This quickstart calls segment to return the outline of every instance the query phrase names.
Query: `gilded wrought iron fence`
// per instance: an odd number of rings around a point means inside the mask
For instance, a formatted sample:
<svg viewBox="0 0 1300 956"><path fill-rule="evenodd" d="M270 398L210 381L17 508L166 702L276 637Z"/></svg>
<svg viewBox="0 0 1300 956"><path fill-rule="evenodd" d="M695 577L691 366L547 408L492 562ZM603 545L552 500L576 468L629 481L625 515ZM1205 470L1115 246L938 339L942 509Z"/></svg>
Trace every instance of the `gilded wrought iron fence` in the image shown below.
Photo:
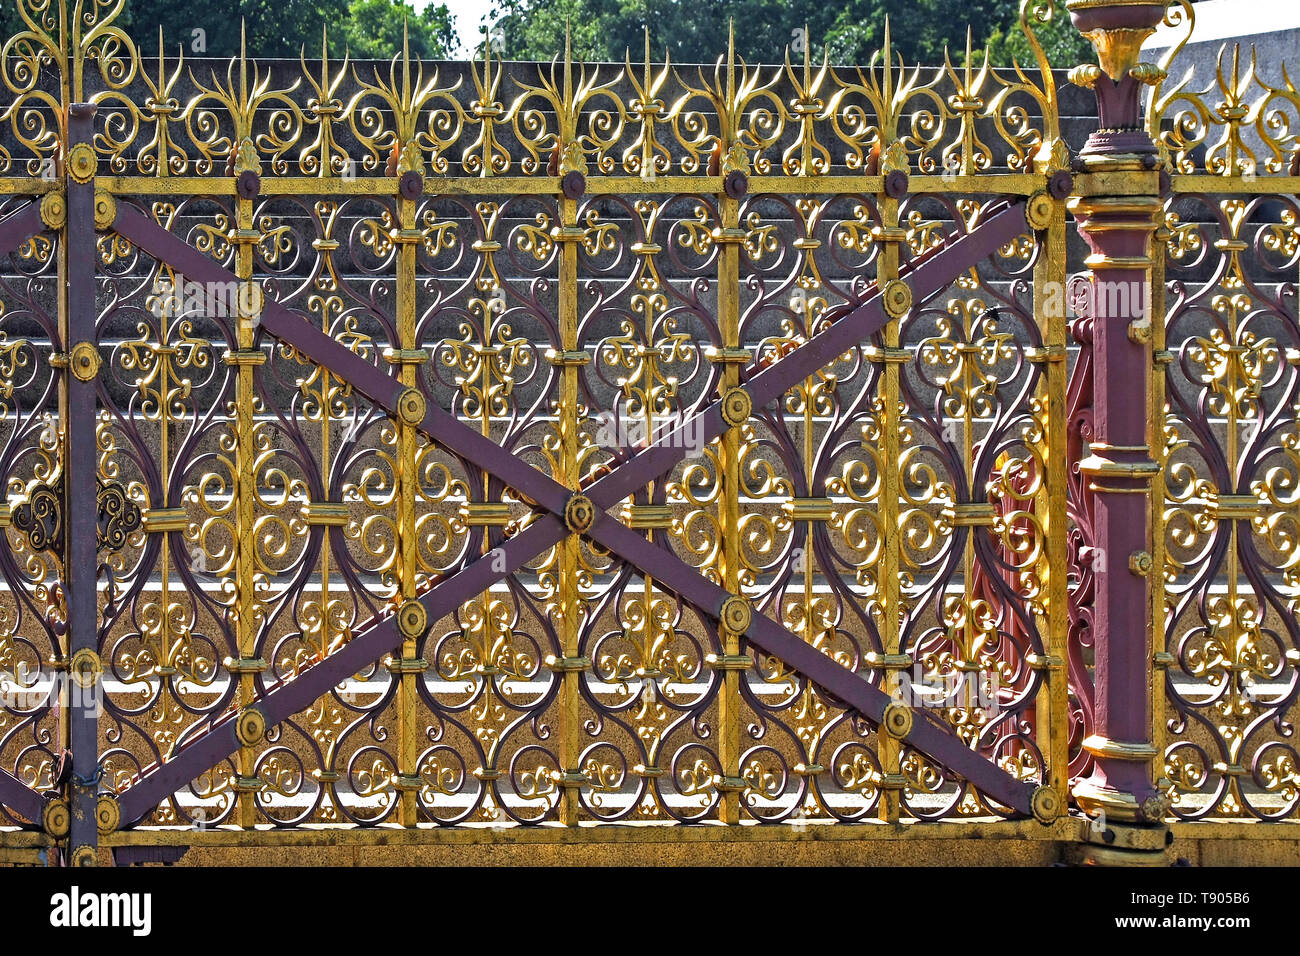
<svg viewBox="0 0 1300 956"><path fill-rule="evenodd" d="M1152 597L1167 623L1155 662L1164 674L1166 694L1158 699L1155 740L1165 755L1164 772L1177 818L1236 817L1271 819L1294 817L1300 798L1300 764L1292 738L1297 696L1296 471L1297 364L1300 360L1296 300L1299 259L1295 178L1300 172L1295 132L1300 98L1285 69L1260 68L1253 50L1221 48L1213 83L1198 91L1186 80L1156 86L1148 110L1173 177L1158 236L1165 248L1154 287L1165 297L1156 312L1167 317L1154 342L1156 360L1164 370L1152 399L1166 414L1152 447L1163 448L1165 509L1158 526L1165 575ZM1171 48L1161 64L1167 67L1183 43Z"/></svg>
<svg viewBox="0 0 1300 956"><path fill-rule="evenodd" d="M0 366L7 503L0 660L6 675L0 801L9 824L41 827L87 861L100 833L150 827L746 823L1060 819L1069 805L1148 825L1167 816L1292 815L1297 774L1287 721L1296 697L1293 512L1296 217L1281 168L1296 148L1284 111L1300 104L1289 83L1238 115L1244 83L1225 84L1226 114L1139 63L1116 89L1153 88L1147 121L1163 153L1066 145L1068 90L1034 36L1056 11L1027 3L1021 21L1036 64L997 70L976 50L932 70L901 63L889 44L866 67L748 66L729 51L710 67L639 64L532 64L350 63L323 37L319 60L262 65L245 52L221 65L146 55L115 24L123 4L22 3L25 30L2 47L6 127L0 145ZM1094 330L1141 305L1105 303L1106 283L1137 271L1162 323L1136 318L1123 347L1163 370L1150 387L1095 355ZM1067 206L1093 245L1156 227L1160 175L1174 190L1150 252L1094 251L1090 279L1067 281ZM1128 587L1169 635L1153 657L1141 611L1108 644L1090 605L1123 606ZM1096 392L1125 387L1133 419L1149 446L1093 426ZM1263 176L1240 169L1242 125L1256 124L1270 151ZM1153 661L1169 691L1119 708L1098 701L1149 681ZM1216 116L1228 117L1203 173L1190 167ZM1181 97L1200 118L1163 124ZM1081 87L1108 82L1094 66L1071 74ZM1258 195L1207 206L1201 193Z"/></svg>

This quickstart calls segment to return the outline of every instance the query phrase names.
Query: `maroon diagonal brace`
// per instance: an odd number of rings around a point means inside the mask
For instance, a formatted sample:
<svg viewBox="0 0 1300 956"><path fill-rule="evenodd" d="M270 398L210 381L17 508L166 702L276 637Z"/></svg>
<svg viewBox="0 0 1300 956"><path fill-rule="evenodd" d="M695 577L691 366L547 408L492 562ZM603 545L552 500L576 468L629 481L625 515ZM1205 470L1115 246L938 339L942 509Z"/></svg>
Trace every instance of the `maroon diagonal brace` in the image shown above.
<svg viewBox="0 0 1300 956"><path fill-rule="evenodd" d="M569 533L559 516L573 492L508 452L431 402L420 431L486 472L499 476L526 498L550 512L501 547L505 560L473 562L419 598L435 621L561 541ZM685 455L674 431L586 488L598 512L586 535L663 584L665 588L714 617L731 593L707 581L698 571L609 516L604 510L668 471ZM889 322L879 292L770 367L752 376L745 389L760 408L837 356L866 339ZM267 301L260 320L269 333L336 375L392 414L403 385L278 303ZM391 617L370 624L331 658L268 690L257 704L271 725L302 709L335 684L339 674L353 673L401 641ZM756 615L745 636L877 724L891 698L765 617ZM238 749L232 713L199 730L196 738L178 748L168 762L146 774L120 796L122 819L128 825L137 822L161 799ZM916 306L936 296L957 276L1026 230L1022 210L1016 203L998 211L974 231L912 264L907 273ZM1016 779L963 744L936 721L921 713L908 736L909 744L970 781L995 800L1028 815L1032 786ZM135 245L197 280L237 281L230 273L129 206L119 205L114 228ZM711 440L727 429L717 399L677 429L692 428L695 439Z"/></svg>
<svg viewBox="0 0 1300 956"><path fill-rule="evenodd" d="M0 222L0 256L5 256L16 250L25 242L47 229L40 214L40 204L34 201Z"/></svg>
<svg viewBox="0 0 1300 956"><path fill-rule="evenodd" d="M0 769L0 804L34 823L40 823L44 806L43 795L29 787L16 777L7 771Z"/></svg>

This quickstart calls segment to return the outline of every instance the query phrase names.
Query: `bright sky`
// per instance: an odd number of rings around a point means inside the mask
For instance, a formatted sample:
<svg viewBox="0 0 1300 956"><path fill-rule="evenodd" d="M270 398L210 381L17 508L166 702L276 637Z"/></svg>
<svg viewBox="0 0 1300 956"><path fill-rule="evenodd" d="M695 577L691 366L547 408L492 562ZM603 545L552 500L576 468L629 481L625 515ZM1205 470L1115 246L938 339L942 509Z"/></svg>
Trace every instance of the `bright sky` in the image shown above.
<svg viewBox="0 0 1300 956"><path fill-rule="evenodd" d="M1280 30L1300 28L1300 4L1293 0L1203 0L1193 3L1196 18L1195 31L1192 40L1198 42L1222 40ZM1185 24L1175 28L1162 27L1143 44L1145 48L1166 48L1186 31Z"/></svg>
<svg viewBox="0 0 1300 956"><path fill-rule="evenodd" d="M480 41L479 27L481 17L490 12L491 0L439 0L446 3L454 16L454 21L461 47L457 54L462 57L469 56ZM417 11L421 10L433 0L413 0L413 4Z"/></svg>

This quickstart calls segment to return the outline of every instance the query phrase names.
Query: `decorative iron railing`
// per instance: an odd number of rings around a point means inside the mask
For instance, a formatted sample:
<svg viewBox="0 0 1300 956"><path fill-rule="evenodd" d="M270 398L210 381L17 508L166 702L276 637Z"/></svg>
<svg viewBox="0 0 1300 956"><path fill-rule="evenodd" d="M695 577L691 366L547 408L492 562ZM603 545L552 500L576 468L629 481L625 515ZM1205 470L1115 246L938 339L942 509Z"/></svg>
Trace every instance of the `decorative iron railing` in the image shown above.
<svg viewBox="0 0 1300 956"><path fill-rule="evenodd" d="M1257 70L1255 54L1236 47L1219 51L1215 81L1199 92L1187 80L1156 84L1147 115L1172 172L1172 190L1157 237L1165 247L1155 266L1156 314L1167 316L1154 330L1155 361L1165 372L1155 380L1152 408L1163 407L1164 513L1157 518L1164 576L1152 594L1165 619L1165 642L1155 655L1167 692L1156 696L1155 742L1161 747L1175 815L1183 819L1224 817L1293 818L1300 799L1300 761L1293 742L1300 643L1296 599L1296 419L1298 407L1297 270L1300 260L1296 196L1300 161L1296 135L1300 98L1283 64L1275 70ZM1169 68L1182 44L1171 49L1160 65ZM1277 72L1282 83L1275 87L1264 74Z"/></svg>

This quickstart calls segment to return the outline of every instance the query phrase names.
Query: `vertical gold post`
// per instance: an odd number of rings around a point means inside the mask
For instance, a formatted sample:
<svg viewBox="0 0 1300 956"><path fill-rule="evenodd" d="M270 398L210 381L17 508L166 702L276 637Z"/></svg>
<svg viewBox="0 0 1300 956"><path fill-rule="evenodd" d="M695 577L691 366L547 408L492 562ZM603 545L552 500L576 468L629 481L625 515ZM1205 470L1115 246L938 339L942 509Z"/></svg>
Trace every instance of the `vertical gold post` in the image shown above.
<svg viewBox="0 0 1300 956"><path fill-rule="evenodd" d="M239 658L232 668L239 685L237 704L241 709L253 704L256 692L255 675L265 668L256 654L261 617L256 598L257 557L255 548L256 456L254 429L255 393L255 369L266 357L254 347L260 304L240 293L236 319L237 353L232 357L237 369L235 408L236 417L235 558L236 591L235 624ZM237 189L235 242L237 278L242 282L251 282L259 233L254 227L254 190ZM238 795L237 819L240 827L251 828L257 819L256 795L261 785L255 773L256 754L252 745L245 743L240 749L235 790ZM252 111L238 124L236 144L232 145L235 175L240 178L256 174L256 154L246 122ZM245 26L242 21L239 74L239 104L249 104Z"/></svg>
<svg viewBox="0 0 1300 956"><path fill-rule="evenodd" d="M900 367L897 361L885 361L878 394L882 435L882 447L879 510L883 540L878 585L883 618L880 622L885 671L882 689L892 698L899 697L900 687L902 606L901 602L899 517L900 477L898 470L900 451ZM881 732L877 735L882 776L882 794L879 806L879 819L889 822L898 822L904 781L901 769L901 742ZM899 270L899 249L896 241L883 241L880 247L877 274L878 289L897 277ZM879 205L884 235L897 234L899 200L880 194ZM897 356L900 342L899 320L888 322L883 334L887 357Z"/></svg>
<svg viewBox="0 0 1300 956"><path fill-rule="evenodd" d="M1046 424L1045 472L1036 504L1043 515L1047 544L1047 618L1044 639L1046 689L1038 695L1036 710L1037 743L1047 762L1047 782L1057 794L1060 807L1068 804L1068 685L1066 668L1068 628L1067 532L1067 411L1066 312L1063 293L1066 281L1066 229L1064 204L1054 200L1050 223L1041 236L1044 246L1034 270L1034 314L1042 324L1042 334L1049 361L1045 362Z"/></svg>
<svg viewBox="0 0 1300 956"><path fill-rule="evenodd" d="M911 660L901 654L902 607L901 603L899 513L900 487L900 377L899 320L889 321L883 332L886 359L878 387L877 402L882 437L879 509L882 543L877 590L883 619L878 621L883 652L881 663L885 671L881 689L892 698L899 697L901 686L899 669L910 666ZM901 769L901 743L896 739L880 731L877 735L882 780L878 816L884 822L898 822L904 781ZM881 219L879 254L877 264L877 288L882 290L899 275L899 201L883 192L877 198ZM895 144L897 115L881 119L881 173L907 169L906 154ZM883 39L882 102L892 106L894 98L893 56L890 23L886 16Z"/></svg>
<svg viewBox="0 0 1300 956"><path fill-rule="evenodd" d="M722 192L718 197L721 220L719 239L718 321L725 357L737 355L741 345L739 334L739 261L744 232L739 225L739 201ZM743 790L740 762L740 671L729 667L723 672L723 685L719 698L719 733L718 752L721 768L719 815L724 824L734 825L740 822L740 797ZM742 597L739 519L741 429L732 427L720 439L720 496L723 586L731 593ZM727 107L734 114L737 92L736 87L733 21L729 30L728 59L725 94ZM719 622L724 656L733 660L739 656L739 636ZM729 359L724 365L719 387L721 395L739 385L739 367ZM735 131L726 127L722 131L721 156L728 157Z"/></svg>
<svg viewBox="0 0 1300 956"><path fill-rule="evenodd" d="M570 533L559 547L560 579L560 639L567 664L563 672L560 701L560 822L566 826L577 826L580 803L580 788L584 779L579 762L581 746L580 684L582 672L577 665L583 611L578 579L580 564L580 536ZM558 422L561 447L561 482L574 491L579 485L578 462L578 349L578 245L583 233L578 224L578 199L570 197L562 187L559 197L560 222L559 313L562 357ZM578 133L576 119L581 107L575 100L570 29L566 21L562 98L566 111L559 142L562 176L581 171L570 167L564 154L577 144Z"/></svg>
<svg viewBox="0 0 1300 956"><path fill-rule="evenodd" d="M724 362L718 388L721 396L739 383L738 371L731 360L739 348L739 245L745 234L739 227L739 202L722 192L717 195L721 226L714 232L718 245L718 324L723 347L719 356ZM743 782L740 775L739 700L739 672L730 667L724 668L718 702L718 734L717 755L721 766L714 780L719 792L719 818L724 824L737 825ZM734 427L719 438L719 508L723 586L733 594L741 596L738 522L739 518L738 485L740 435ZM735 104L734 22L730 25L725 85L719 105L719 153L725 164L734 136L730 121ZM739 636L718 621L723 658L733 660L739 655Z"/></svg>
<svg viewBox="0 0 1300 956"><path fill-rule="evenodd" d="M417 366L407 359L416 353L416 255L420 234L416 227L416 198L401 185L407 176L423 177L423 159L414 138L413 114L418 108L413 102L409 32L404 22L401 91L401 128L403 137L396 171L399 178L396 241L396 309L398 346L401 358L399 378L405 388L417 387ZM399 794L398 821L404 827L415 827L418 821L419 751L417 679L427 665L417 658L418 634L404 633L399 660L389 662L389 668L398 678L397 772L394 782ZM416 428L410 422L397 421L398 597L402 605L415 599L417 591L418 553L416 531L416 505L418 488Z"/></svg>
<svg viewBox="0 0 1300 956"><path fill-rule="evenodd" d="M400 664L394 670L399 672L398 707L397 786L400 794L399 821L404 827L416 826L418 816L417 795L419 780L417 763L420 745L416 680L424 668L424 662L417 659L417 637L405 637L401 647ZM414 600L417 592L418 559L416 529L417 473L417 433L413 425L400 421L397 426L398 454L397 460L399 587L401 602ZM416 201L399 195L397 206L399 232L396 257L396 300L398 345L404 357L416 351L416 256L419 233L416 229ZM409 388L417 386L417 367L413 362L401 361L398 374L403 386Z"/></svg>
<svg viewBox="0 0 1300 956"><path fill-rule="evenodd" d="M741 566L739 525L740 465L740 430L732 427L721 439L720 501L723 539L723 586L732 593L743 597L740 572ZM740 671L729 667L723 674L723 687L719 699L719 753L724 781L720 810L722 822L733 825L739 823L740 771ZM718 315L723 347L733 353L739 348L739 242L731 241L721 244L719 259ZM720 199L723 233L744 236L739 227L739 201L721 195ZM740 655L739 636L719 624L724 654L732 660ZM723 394L739 385L739 367L733 362L726 362L719 387Z"/></svg>
<svg viewBox="0 0 1300 956"><path fill-rule="evenodd" d="M236 451L235 559L236 601L234 620L239 658L233 668L239 684L237 705L242 708L253 704L256 692L255 677L264 667L256 655L260 616L255 592L257 568L255 536L256 454L254 434L255 370L266 356L254 349L256 318L246 310L251 304L244 295L239 295L236 333L238 350L234 357L237 373L235 404ZM254 251L258 237L254 224L253 199L240 197L236 201L236 275L242 281L252 280ZM252 827L256 820L256 795L261 785L254 772L256 756L253 746L245 745L239 750L239 774L234 788L239 795L238 820L240 827Z"/></svg>
<svg viewBox="0 0 1300 956"><path fill-rule="evenodd" d="M578 246L582 233L577 221L578 201L561 196L559 203L561 213L559 275L559 314L562 352L558 424L561 447L562 482L569 488L578 489L578 376L581 366L572 360L578 351ZM561 787L560 820L564 826L576 826L578 822L580 787L584 778L578 762L581 746L580 684L583 671L567 665L563 671L560 701L560 757L563 764L559 782ZM564 658L572 664L578 660L583 609L578 582L580 555L580 536L570 533L559 547L560 577L560 634Z"/></svg>

